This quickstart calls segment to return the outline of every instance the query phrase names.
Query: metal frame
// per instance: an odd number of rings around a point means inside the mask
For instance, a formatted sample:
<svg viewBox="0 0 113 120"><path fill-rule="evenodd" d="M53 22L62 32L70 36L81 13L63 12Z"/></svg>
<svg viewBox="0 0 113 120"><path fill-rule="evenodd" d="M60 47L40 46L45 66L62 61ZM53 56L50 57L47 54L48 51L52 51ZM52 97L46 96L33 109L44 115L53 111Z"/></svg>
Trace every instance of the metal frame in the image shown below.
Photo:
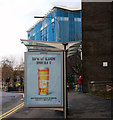
<svg viewBox="0 0 113 120"><path fill-rule="evenodd" d="M67 99L67 75L66 77L67 73L67 63L66 65L67 61L67 52L66 48L67 44L64 44L64 117L66 120L67 116L67 111L68 107L66 106L68 106Z"/></svg>

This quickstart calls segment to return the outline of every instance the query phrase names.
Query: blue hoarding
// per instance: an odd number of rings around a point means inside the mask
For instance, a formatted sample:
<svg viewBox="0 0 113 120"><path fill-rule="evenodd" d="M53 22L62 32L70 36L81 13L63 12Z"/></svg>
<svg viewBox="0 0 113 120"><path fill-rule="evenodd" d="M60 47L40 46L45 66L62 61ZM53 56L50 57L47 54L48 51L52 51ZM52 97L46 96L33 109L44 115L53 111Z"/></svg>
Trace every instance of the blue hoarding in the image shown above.
<svg viewBox="0 0 113 120"><path fill-rule="evenodd" d="M41 52L28 52L26 53L25 54L25 105L29 107L63 107L63 52L45 52L47 53Z"/></svg>

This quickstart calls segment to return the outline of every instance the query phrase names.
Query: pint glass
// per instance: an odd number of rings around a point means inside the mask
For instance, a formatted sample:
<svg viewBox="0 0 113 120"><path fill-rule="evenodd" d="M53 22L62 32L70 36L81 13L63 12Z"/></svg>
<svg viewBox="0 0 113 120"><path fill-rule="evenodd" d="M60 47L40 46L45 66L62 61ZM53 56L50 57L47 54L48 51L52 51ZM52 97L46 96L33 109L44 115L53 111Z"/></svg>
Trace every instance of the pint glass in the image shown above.
<svg viewBox="0 0 113 120"><path fill-rule="evenodd" d="M41 95L47 95L48 94L49 84L49 68L47 67L39 67L38 70L38 94Z"/></svg>

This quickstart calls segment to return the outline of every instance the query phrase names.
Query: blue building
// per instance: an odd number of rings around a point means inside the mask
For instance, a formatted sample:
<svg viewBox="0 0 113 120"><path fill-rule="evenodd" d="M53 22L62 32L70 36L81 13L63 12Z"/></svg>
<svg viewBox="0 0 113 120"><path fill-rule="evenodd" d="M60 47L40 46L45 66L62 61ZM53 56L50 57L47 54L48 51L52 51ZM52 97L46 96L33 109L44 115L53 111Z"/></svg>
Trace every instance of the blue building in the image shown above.
<svg viewBox="0 0 113 120"><path fill-rule="evenodd" d="M64 7L59 6L55 6L52 10L47 13L44 18L43 18L39 21L27 31L28 35L28 39L31 40L45 41L56 42L62 42L64 43L72 41L78 41L82 39L82 31L81 10L71 9Z"/></svg>

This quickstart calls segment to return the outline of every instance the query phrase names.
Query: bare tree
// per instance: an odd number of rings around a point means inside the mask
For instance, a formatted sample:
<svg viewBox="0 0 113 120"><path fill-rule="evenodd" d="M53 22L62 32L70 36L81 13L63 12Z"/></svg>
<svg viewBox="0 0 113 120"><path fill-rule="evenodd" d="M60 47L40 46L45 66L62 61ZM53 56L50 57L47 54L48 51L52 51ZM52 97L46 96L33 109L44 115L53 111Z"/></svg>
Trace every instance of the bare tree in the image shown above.
<svg viewBox="0 0 113 120"><path fill-rule="evenodd" d="M2 81L5 86L9 88L10 87L12 86L14 88L16 86L17 82L21 84L21 87L23 85L24 71L24 63L22 57L20 62L16 62L18 61L14 58L16 57L11 56L9 57L4 57L1 62L2 70Z"/></svg>
<svg viewBox="0 0 113 120"><path fill-rule="evenodd" d="M2 68L2 79L5 84L6 84L8 79L12 81L13 79L12 80L13 76L13 62L9 60L9 59L5 57L6 58L3 58L2 62L1 60Z"/></svg>
<svg viewBox="0 0 113 120"><path fill-rule="evenodd" d="M71 73L76 73L77 75L82 75L82 60L81 60L81 54L80 51L78 51L74 54L72 56L68 57L67 61L68 65L69 66L68 69L71 69ZM70 73L70 72L67 72ZM68 70L68 71L70 71Z"/></svg>

